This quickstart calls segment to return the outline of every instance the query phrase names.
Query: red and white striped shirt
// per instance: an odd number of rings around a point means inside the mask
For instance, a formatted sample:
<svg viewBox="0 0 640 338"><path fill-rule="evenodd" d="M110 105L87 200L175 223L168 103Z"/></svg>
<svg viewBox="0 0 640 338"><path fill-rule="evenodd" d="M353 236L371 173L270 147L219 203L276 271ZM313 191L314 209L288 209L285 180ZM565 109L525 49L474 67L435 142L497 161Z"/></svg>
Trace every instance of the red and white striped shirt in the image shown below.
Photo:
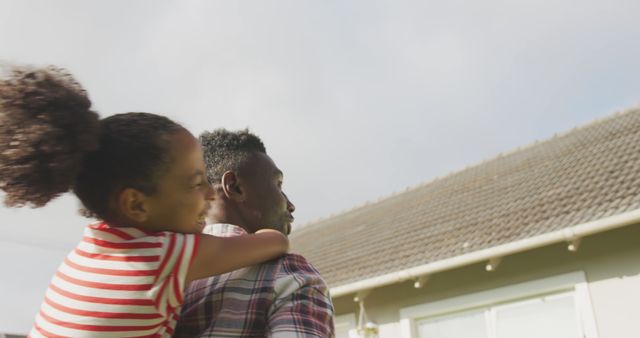
<svg viewBox="0 0 640 338"><path fill-rule="evenodd" d="M152 233L129 227L111 227L105 223L88 225L81 241L60 266L52 280L29 337L169 337L173 332L182 302L186 275L198 245L198 235L167 232Z"/></svg>

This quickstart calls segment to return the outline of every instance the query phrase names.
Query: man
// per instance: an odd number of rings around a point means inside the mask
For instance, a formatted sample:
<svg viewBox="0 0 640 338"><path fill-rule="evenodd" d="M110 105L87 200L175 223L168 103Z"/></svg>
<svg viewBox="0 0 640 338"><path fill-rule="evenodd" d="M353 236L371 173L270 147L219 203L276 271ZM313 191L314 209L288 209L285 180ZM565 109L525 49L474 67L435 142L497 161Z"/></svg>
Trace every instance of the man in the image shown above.
<svg viewBox="0 0 640 338"><path fill-rule="evenodd" d="M288 254L281 258L226 274L192 282L186 291L180 319L174 337L330 337L334 335L333 308L326 284L316 269L300 255ZM206 132L200 136L207 168L207 176L213 186L215 194L208 217L209 224L203 232L223 236L230 236L253 232L265 228L276 229L286 234L290 232L295 208L282 190L283 174L268 155L261 140L246 130L234 132L221 129L210 133Z"/></svg>

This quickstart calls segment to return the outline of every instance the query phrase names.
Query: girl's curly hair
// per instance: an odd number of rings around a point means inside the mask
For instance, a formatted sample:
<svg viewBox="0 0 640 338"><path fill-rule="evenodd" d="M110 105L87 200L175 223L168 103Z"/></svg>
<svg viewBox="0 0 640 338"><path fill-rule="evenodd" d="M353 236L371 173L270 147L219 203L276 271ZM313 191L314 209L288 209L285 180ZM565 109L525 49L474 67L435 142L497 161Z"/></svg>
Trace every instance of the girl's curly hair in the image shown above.
<svg viewBox="0 0 640 338"><path fill-rule="evenodd" d="M65 70L51 66L46 68L0 66L0 73L5 72L0 81L0 188L6 192L5 202L7 206L25 206L40 207L62 193L73 190L84 206L83 215L109 220L109 199L120 189L131 187L148 194L155 193L157 179L169 161L170 135L185 128L165 117L149 113L130 113L118 114L100 120L97 113L91 110L91 103L85 90Z"/></svg>
<svg viewBox="0 0 640 338"><path fill-rule="evenodd" d="M99 132L98 115L90 109L91 103L84 89L65 70L51 66L43 69L28 67L13 67L3 66L5 75L0 80L0 187L6 192L5 205L10 206L25 206L40 207L59 195L69 190L81 168L84 154L97 147Z"/></svg>

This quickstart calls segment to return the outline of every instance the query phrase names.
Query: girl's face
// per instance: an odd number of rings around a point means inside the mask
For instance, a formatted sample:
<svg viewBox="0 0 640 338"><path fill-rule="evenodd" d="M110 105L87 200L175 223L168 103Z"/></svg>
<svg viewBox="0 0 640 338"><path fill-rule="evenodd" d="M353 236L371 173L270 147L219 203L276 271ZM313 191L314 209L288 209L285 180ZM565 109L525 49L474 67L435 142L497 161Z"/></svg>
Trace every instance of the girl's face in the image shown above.
<svg viewBox="0 0 640 338"><path fill-rule="evenodd" d="M169 149L170 153L169 163L165 173L158 179L156 193L147 197L148 217L145 228L157 231L170 231L182 233L200 233L205 225L205 219L209 206L209 201L213 199L213 190L206 178L204 161L200 145L196 139L185 129L171 136Z"/></svg>

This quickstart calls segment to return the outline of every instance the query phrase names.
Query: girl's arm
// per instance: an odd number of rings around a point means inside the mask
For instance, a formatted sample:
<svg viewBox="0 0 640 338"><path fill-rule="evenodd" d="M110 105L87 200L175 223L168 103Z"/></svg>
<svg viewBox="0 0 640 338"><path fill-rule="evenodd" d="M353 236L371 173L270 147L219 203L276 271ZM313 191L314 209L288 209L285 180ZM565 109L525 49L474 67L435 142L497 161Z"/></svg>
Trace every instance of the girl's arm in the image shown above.
<svg viewBox="0 0 640 338"><path fill-rule="evenodd" d="M255 234L250 234L234 237L220 237L203 234L199 234L200 240L196 254L187 274L186 281L188 283L194 280L233 271L243 267L254 265L277 257L287 252L289 244L287 237L278 231L270 229L258 230Z"/></svg>

